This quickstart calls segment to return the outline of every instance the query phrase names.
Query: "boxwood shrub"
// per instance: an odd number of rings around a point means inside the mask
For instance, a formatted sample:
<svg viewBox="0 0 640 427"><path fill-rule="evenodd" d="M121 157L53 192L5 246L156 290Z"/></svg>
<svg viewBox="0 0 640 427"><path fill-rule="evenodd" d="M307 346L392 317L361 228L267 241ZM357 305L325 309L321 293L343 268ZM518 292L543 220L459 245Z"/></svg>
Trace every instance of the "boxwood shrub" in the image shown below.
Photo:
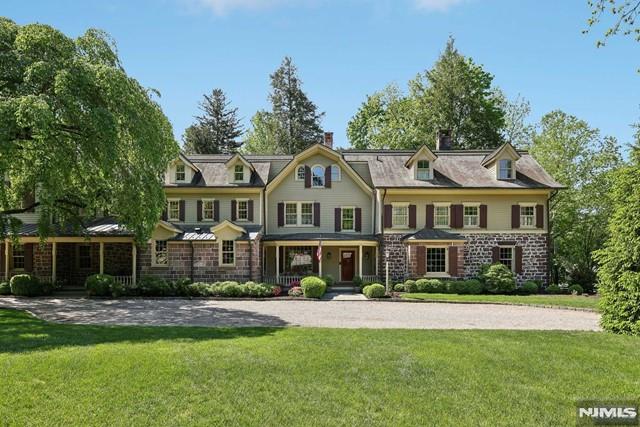
<svg viewBox="0 0 640 427"><path fill-rule="evenodd" d="M404 283L405 292L412 293L416 293L417 291L416 281L414 280L406 280Z"/></svg>
<svg viewBox="0 0 640 427"><path fill-rule="evenodd" d="M568 287L568 292L572 294L582 295L584 291L583 287L581 285L577 284L574 284Z"/></svg>
<svg viewBox="0 0 640 427"><path fill-rule="evenodd" d="M396 292L405 292L405 285L402 283L398 283L394 285L393 290Z"/></svg>
<svg viewBox="0 0 640 427"><path fill-rule="evenodd" d="M448 290L452 293L461 294L473 294L475 295L483 293L483 285L481 281L477 279L469 279L467 280L450 281Z"/></svg>
<svg viewBox="0 0 640 427"><path fill-rule="evenodd" d="M563 292L561 288L556 284L550 284L546 289L546 293L551 294L560 294Z"/></svg>
<svg viewBox="0 0 640 427"><path fill-rule="evenodd" d="M321 278L313 276L309 276L301 279L301 286L304 296L308 298L321 298L326 291L326 283Z"/></svg>
<svg viewBox="0 0 640 427"><path fill-rule="evenodd" d="M363 289L363 294L368 298L381 298L385 296L385 288L382 284L374 283L376 284L371 284L367 286Z"/></svg>
<svg viewBox="0 0 640 427"><path fill-rule="evenodd" d="M43 295L43 290L42 286L36 277L34 277L28 274L19 274L21 275L16 275L11 278L10 282L11 294L18 296L22 296L33 297Z"/></svg>
<svg viewBox="0 0 640 427"><path fill-rule="evenodd" d="M438 279L418 279L416 283L417 292L424 293L447 293L447 288L446 283Z"/></svg>
<svg viewBox="0 0 640 427"><path fill-rule="evenodd" d="M112 287L115 282L114 277L106 274L93 274L95 275L88 276L85 281L85 288L89 296L112 296Z"/></svg>
<svg viewBox="0 0 640 427"><path fill-rule="evenodd" d="M0 285L0 295L10 295L11 293L11 288L9 283L7 282L1 282Z"/></svg>
<svg viewBox="0 0 640 427"><path fill-rule="evenodd" d="M509 268L500 263L496 263L489 266L482 274L481 279L484 283L486 289L489 293L498 294L505 294L513 292L515 288L515 279L513 274Z"/></svg>
<svg viewBox="0 0 640 427"><path fill-rule="evenodd" d="M518 290L520 294L526 295L537 294L539 290L538 284L534 281L527 281L523 283L523 284Z"/></svg>

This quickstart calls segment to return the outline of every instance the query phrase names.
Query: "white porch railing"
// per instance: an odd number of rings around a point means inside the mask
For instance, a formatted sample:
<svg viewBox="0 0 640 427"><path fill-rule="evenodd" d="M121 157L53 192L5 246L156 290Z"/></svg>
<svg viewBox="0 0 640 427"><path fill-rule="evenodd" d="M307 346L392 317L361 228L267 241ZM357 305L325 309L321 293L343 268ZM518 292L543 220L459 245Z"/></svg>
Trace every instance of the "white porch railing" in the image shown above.
<svg viewBox="0 0 640 427"><path fill-rule="evenodd" d="M53 283L53 279L52 276L36 276L36 277L40 283L50 284Z"/></svg>
<svg viewBox="0 0 640 427"><path fill-rule="evenodd" d="M378 282L378 277L375 275L363 275L362 278L363 283L374 283Z"/></svg>
<svg viewBox="0 0 640 427"><path fill-rule="evenodd" d="M124 286L130 286L134 285L133 276L114 276L114 280L118 283L122 284Z"/></svg>
<svg viewBox="0 0 640 427"><path fill-rule="evenodd" d="M280 275L279 279L275 276L268 276L264 277L264 282L268 284L278 285L285 286L292 286L292 282L299 282L304 276L286 276Z"/></svg>

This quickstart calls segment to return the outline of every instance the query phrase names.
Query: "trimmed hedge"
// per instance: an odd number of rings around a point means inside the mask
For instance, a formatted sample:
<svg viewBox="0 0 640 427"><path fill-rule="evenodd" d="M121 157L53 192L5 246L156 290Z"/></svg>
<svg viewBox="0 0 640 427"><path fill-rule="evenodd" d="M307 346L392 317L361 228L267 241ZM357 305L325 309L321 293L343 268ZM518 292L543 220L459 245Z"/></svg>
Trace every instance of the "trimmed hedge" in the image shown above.
<svg viewBox="0 0 640 427"><path fill-rule="evenodd" d="M22 274L20 275L16 275L11 278L10 283L11 293L16 296L22 296L33 297L43 295L43 287L36 277L34 277L28 274Z"/></svg>
<svg viewBox="0 0 640 427"><path fill-rule="evenodd" d="M424 293L447 293L447 287L446 283L441 280L437 279L418 279L416 283L417 292Z"/></svg>
<svg viewBox="0 0 640 427"><path fill-rule="evenodd" d="M112 296L112 288L115 284L115 280L112 276L104 274L93 274L95 275L88 276L85 281L85 288L89 296Z"/></svg>
<svg viewBox="0 0 640 427"><path fill-rule="evenodd" d="M516 286L514 275L511 270L501 263L496 263L484 268L480 278L484 283L486 291L493 294L506 294L514 291Z"/></svg>
<svg viewBox="0 0 640 427"><path fill-rule="evenodd" d="M364 287L363 292L364 295L368 298L380 298L384 297L386 293L385 288L383 285L376 283Z"/></svg>
<svg viewBox="0 0 640 427"><path fill-rule="evenodd" d="M539 287L536 281L527 281L518 289L519 293L526 295L537 294L539 291Z"/></svg>
<svg viewBox="0 0 640 427"><path fill-rule="evenodd" d="M278 286L261 283L249 282L242 284L232 281L208 283L199 282L184 285L185 287L186 296L197 297L271 297L279 295L283 290Z"/></svg>
<svg viewBox="0 0 640 427"><path fill-rule="evenodd" d="M578 284L574 284L568 287L568 292L572 294L582 295L584 292L584 290L582 286Z"/></svg>
<svg viewBox="0 0 640 427"><path fill-rule="evenodd" d="M453 293L460 294L466 294L475 295L480 294L484 291L484 287L481 281L477 279L467 279L469 280L451 281L449 284L449 291Z"/></svg>
<svg viewBox="0 0 640 427"><path fill-rule="evenodd" d="M10 295L11 293L11 288L9 283L7 282L1 282L0 285L0 295Z"/></svg>
<svg viewBox="0 0 640 427"><path fill-rule="evenodd" d="M406 280L404 283L405 292L412 293L416 293L417 291L416 281L414 280Z"/></svg>
<svg viewBox="0 0 640 427"><path fill-rule="evenodd" d="M405 292L405 285L402 283L398 283L394 285L393 290L396 292Z"/></svg>
<svg viewBox="0 0 640 427"><path fill-rule="evenodd" d="M563 293L562 289L556 284L550 284L546 289L546 293L551 294L559 294Z"/></svg>
<svg viewBox="0 0 640 427"><path fill-rule="evenodd" d="M321 298L326 291L327 286L324 280L318 277L313 276L309 276L301 279L301 286L303 293L306 298Z"/></svg>

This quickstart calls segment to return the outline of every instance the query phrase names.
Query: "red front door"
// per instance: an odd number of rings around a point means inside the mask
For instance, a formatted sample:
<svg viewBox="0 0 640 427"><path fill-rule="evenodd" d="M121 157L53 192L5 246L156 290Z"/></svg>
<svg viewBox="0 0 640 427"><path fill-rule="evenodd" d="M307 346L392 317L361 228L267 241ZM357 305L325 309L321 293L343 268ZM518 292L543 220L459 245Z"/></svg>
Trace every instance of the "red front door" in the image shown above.
<svg viewBox="0 0 640 427"><path fill-rule="evenodd" d="M355 251L341 251L341 281L352 281L354 276L354 267Z"/></svg>

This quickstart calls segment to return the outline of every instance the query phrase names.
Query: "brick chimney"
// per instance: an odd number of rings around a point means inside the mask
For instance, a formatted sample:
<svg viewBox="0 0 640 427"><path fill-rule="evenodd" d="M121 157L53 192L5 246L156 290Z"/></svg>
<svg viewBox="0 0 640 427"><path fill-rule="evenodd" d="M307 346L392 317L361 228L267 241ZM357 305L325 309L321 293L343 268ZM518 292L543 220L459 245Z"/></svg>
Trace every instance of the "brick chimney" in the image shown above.
<svg viewBox="0 0 640 427"><path fill-rule="evenodd" d="M437 131L436 150L440 151L447 150L452 150L452 133L450 129L441 129Z"/></svg>
<svg viewBox="0 0 640 427"><path fill-rule="evenodd" d="M325 146L329 148L333 149L333 132L324 132L324 136L323 141Z"/></svg>

